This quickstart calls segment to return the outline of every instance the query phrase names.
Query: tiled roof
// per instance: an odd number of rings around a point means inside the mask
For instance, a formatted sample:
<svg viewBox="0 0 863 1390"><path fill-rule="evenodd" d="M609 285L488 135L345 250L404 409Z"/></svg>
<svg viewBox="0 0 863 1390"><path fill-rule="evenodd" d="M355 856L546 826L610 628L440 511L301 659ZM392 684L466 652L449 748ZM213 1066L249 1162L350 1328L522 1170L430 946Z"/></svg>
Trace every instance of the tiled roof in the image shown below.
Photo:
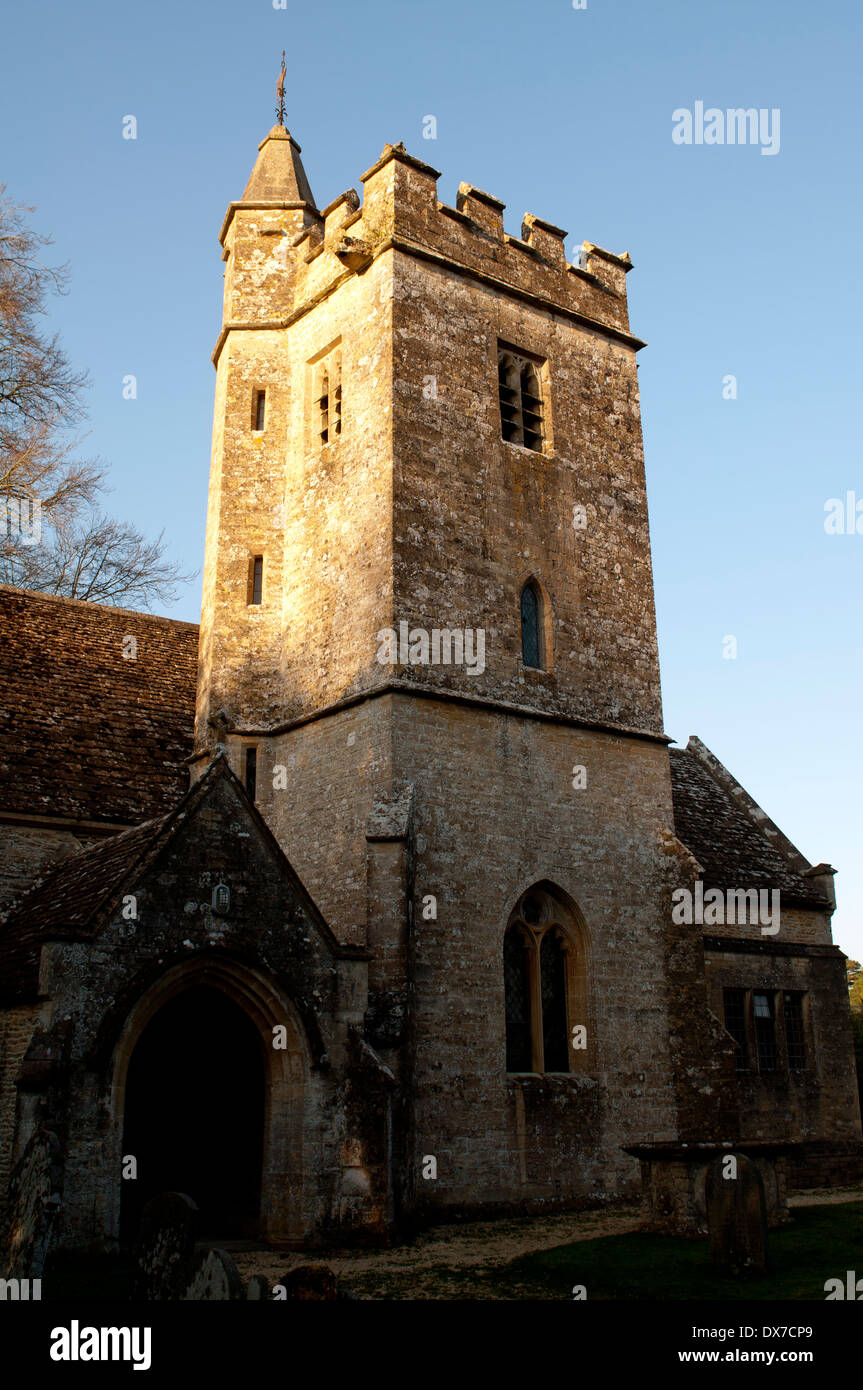
<svg viewBox="0 0 863 1390"><path fill-rule="evenodd" d="M153 850L173 816L165 815L102 840L63 861L34 884L10 912L5 923L0 926L0 1001L8 1003L33 996L38 972L41 945L45 940L77 935L93 918L100 904L107 903L119 888L127 874Z"/></svg>
<svg viewBox="0 0 863 1390"><path fill-rule="evenodd" d="M809 878L805 877L778 846L771 843L753 819L713 774L702 757L689 750L671 748L670 753L672 788L676 835L703 867L705 887L734 888L778 888L787 901L824 910L828 905L824 896ZM799 863L806 862L798 855Z"/></svg>
<svg viewBox="0 0 863 1390"><path fill-rule="evenodd" d="M233 799L228 803L230 815L246 814L257 827L294 892L304 902L309 916L333 951L346 957L368 960L366 949L340 945L261 815L231 770L223 754L213 759L204 774L183 795L169 813L102 840L53 867L23 895L0 922L0 1008L37 998L41 946L49 941L90 939L110 912L116 911L124 884L134 885L157 861L181 826L197 814L203 804L225 786Z"/></svg>
<svg viewBox="0 0 863 1390"><path fill-rule="evenodd" d="M107 823L134 824L167 810L189 785L184 758L191 752L197 663L198 627L190 623L0 586L0 810L35 815L53 815ZM134 637L137 647L135 660L124 658L124 639Z"/></svg>

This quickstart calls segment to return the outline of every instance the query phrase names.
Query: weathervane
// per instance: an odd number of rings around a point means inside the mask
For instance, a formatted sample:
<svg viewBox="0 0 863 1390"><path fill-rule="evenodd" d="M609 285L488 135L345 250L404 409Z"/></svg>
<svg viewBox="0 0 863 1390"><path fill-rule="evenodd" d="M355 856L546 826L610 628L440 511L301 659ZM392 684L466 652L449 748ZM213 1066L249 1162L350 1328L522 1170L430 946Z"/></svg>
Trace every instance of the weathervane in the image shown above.
<svg viewBox="0 0 863 1390"><path fill-rule="evenodd" d="M277 91L278 103L276 111L279 126L284 126L285 112L285 102L284 97L286 72L285 53L283 49L282 56L281 68L277 85Z"/></svg>

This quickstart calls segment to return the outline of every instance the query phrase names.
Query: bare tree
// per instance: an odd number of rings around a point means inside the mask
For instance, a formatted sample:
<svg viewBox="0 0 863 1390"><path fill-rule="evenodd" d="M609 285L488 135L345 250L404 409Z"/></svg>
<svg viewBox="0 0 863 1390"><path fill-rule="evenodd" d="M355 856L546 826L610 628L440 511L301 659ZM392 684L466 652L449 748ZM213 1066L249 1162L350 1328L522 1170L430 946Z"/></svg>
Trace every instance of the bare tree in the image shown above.
<svg viewBox="0 0 863 1390"><path fill-rule="evenodd" d="M168 603L174 598L179 586L188 582L193 576L180 574L176 565L163 558L163 532L154 540L147 540L134 526L94 513L57 531L50 546L21 546L15 556L14 579L8 580L22 587L101 603L148 606L153 599Z"/></svg>
<svg viewBox="0 0 863 1390"><path fill-rule="evenodd" d="M34 210L12 202L0 184L0 581L53 593L114 604L167 602L192 578L164 557L163 534L149 542L132 525L112 520L97 511L97 500L107 489L105 465L98 460L77 457L81 440L73 434L85 416L81 395L88 383L87 373L73 371L56 335L48 336L41 323L49 295L66 293L69 267L44 265L41 255L52 239L29 227L26 215Z"/></svg>

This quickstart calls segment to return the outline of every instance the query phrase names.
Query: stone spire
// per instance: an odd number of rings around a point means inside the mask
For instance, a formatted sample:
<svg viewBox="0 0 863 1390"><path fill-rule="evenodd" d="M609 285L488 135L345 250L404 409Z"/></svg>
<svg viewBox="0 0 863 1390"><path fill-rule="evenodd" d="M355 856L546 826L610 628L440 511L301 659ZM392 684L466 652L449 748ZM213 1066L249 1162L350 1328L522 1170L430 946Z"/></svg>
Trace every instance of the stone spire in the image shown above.
<svg viewBox="0 0 863 1390"><path fill-rule="evenodd" d="M276 201L305 203L314 210L315 202L300 156L301 149L284 125L285 113L284 87L286 74L285 55L283 50L281 68L277 85L277 121L258 148L259 154L242 198L242 202Z"/></svg>
<svg viewBox="0 0 863 1390"><path fill-rule="evenodd" d="M284 126L274 125L259 147L259 154L242 198L243 203L274 200L305 203L311 208L317 207L300 157L301 149Z"/></svg>

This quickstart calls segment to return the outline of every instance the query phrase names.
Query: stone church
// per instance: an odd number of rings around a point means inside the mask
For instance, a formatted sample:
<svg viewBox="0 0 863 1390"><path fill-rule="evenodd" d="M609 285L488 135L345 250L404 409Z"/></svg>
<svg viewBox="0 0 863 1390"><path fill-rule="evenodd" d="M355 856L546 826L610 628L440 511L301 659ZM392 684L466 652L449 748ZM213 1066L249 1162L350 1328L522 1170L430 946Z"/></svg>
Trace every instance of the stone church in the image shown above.
<svg viewBox="0 0 863 1390"><path fill-rule="evenodd" d="M630 260L586 242L570 264L561 228L527 213L519 237L505 233L501 201L462 183L455 208L438 201L435 169L391 144L353 188L318 210L294 138L278 123L262 143L244 194L229 205L221 230L225 277L223 327L215 347L216 392L201 626L5 587L0 655L0 1199L34 1135L49 1130L60 1147L58 1242L66 1248L112 1251L132 1236L143 1201L168 1188L196 1201L204 1233L299 1246L396 1237L434 1219L585 1207L644 1192L655 1223L698 1229L707 1162L729 1146L757 1163L774 1216L788 1180L824 1181L862 1172L860 1123L843 955L832 942L833 869L809 863L698 738L677 749L663 729L636 360L625 289Z"/></svg>

